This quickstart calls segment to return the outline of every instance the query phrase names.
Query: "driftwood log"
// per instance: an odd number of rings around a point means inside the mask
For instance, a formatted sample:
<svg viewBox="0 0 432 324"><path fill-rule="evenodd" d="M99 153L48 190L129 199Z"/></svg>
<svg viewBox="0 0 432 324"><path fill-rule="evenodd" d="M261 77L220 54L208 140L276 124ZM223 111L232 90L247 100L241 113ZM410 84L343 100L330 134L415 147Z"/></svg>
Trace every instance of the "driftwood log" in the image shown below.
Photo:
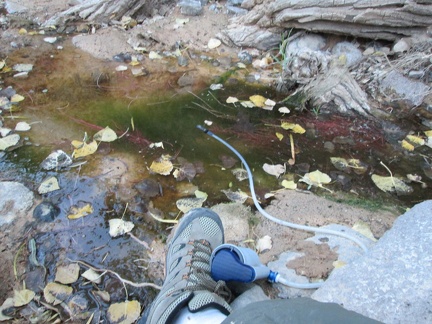
<svg viewBox="0 0 432 324"><path fill-rule="evenodd" d="M239 46L251 46L248 43L250 38L258 37L262 33L270 31L279 32L289 29L299 29L322 33L339 34L371 39L380 39L392 41L404 37L431 32L430 28L432 24L432 0L255 0L255 4L247 14L233 19L233 23L228 27L225 33L233 43Z"/></svg>

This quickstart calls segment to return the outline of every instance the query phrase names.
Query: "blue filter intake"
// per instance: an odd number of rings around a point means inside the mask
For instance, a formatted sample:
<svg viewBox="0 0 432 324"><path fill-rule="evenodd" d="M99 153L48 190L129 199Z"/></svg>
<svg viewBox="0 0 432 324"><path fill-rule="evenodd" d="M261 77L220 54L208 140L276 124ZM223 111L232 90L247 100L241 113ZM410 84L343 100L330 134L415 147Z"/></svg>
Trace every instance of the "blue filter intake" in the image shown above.
<svg viewBox="0 0 432 324"><path fill-rule="evenodd" d="M231 244L223 244L216 248L211 255L211 276L216 281L220 280L227 281L252 282L258 279L268 278L271 270L261 263L257 254L253 250L236 246Z"/></svg>

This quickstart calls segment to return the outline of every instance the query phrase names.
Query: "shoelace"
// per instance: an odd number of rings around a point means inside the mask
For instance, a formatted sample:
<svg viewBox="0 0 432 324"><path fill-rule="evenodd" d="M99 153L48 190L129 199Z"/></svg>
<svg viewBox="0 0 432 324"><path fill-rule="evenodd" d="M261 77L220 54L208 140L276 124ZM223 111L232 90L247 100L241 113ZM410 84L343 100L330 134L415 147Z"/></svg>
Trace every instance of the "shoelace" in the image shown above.
<svg viewBox="0 0 432 324"><path fill-rule="evenodd" d="M210 274L210 259L212 251L209 242L205 240L197 240L188 242L194 247L190 253L192 256L189 265L191 269L187 276L188 284L185 289L190 291L205 290L210 291L225 299L226 301L230 301L232 296L231 292L224 281L220 280L217 282L213 280Z"/></svg>

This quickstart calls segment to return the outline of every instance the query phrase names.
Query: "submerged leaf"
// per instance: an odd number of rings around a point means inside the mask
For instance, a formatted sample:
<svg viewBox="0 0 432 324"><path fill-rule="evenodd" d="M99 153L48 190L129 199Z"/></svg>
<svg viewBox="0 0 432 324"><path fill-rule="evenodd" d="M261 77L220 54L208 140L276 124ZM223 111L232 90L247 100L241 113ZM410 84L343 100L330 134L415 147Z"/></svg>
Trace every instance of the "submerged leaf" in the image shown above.
<svg viewBox="0 0 432 324"><path fill-rule="evenodd" d="M33 290L24 289L22 290L15 290L14 293L14 307L20 307L26 305L31 301L32 301L35 296L35 292L31 291Z"/></svg>
<svg viewBox="0 0 432 324"><path fill-rule="evenodd" d="M230 97L232 96L228 97L226 100L226 103L235 103L239 101L236 97Z"/></svg>
<svg viewBox="0 0 432 324"><path fill-rule="evenodd" d="M107 311L107 316L109 323L116 324L130 324L134 323L139 318L141 311L141 307L139 302L135 300L127 301L119 303L111 304Z"/></svg>
<svg viewBox="0 0 432 324"><path fill-rule="evenodd" d="M108 126L95 134L94 133L93 139L97 141L106 142L110 142L115 141L118 137L116 133L109 127Z"/></svg>
<svg viewBox="0 0 432 324"><path fill-rule="evenodd" d="M42 182L38 189L39 194L43 194L51 192L60 189L58 182L58 181L54 176L52 177L51 177Z"/></svg>
<svg viewBox="0 0 432 324"><path fill-rule="evenodd" d="M109 222L109 233L111 237L116 237L124 234L129 232L134 228L134 224L133 223L129 221L125 221L122 219L114 218L116 219L110 219Z"/></svg>
<svg viewBox="0 0 432 324"><path fill-rule="evenodd" d="M413 144L419 146L421 146L425 144L425 140L422 137L414 135L408 135L406 136L406 140L407 140Z"/></svg>
<svg viewBox="0 0 432 324"><path fill-rule="evenodd" d="M297 189L297 185L294 181L290 180L292 181L287 180L283 180L281 183L281 184L284 188L293 190Z"/></svg>
<svg viewBox="0 0 432 324"><path fill-rule="evenodd" d="M240 103L243 107L248 108L254 108L255 106L253 102L249 101L241 101Z"/></svg>
<svg viewBox="0 0 432 324"><path fill-rule="evenodd" d="M265 163L263 166L263 170L267 173L274 176L279 177L281 174L285 173L286 169L285 165L278 164L276 165L272 165Z"/></svg>
<svg viewBox="0 0 432 324"><path fill-rule="evenodd" d="M21 137L17 134L13 134L2 138L0 138L0 150L6 150L6 149L15 145L19 142L20 138Z"/></svg>
<svg viewBox="0 0 432 324"><path fill-rule="evenodd" d="M238 203L244 203L249 197L248 195L239 189L239 190L234 192L230 190L221 190L227 197L230 201Z"/></svg>
<svg viewBox="0 0 432 324"><path fill-rule="evenodd" d="M97 284L101 283L101 279L102 275L91 269L89 269L80 275L83 277L88 280Z"/></svg>
<svg viewBox="0 0 432 324"><path fill-rule="evenodd" d="M170 159L166 156L162 156L162 157L152 162L150 169L151 171L161 175L169 175L173 169L173 165Z"/></svg>
<svg viewBox="0 0 432 324"><path fill-rule="evenodd" d="M10 102L15 103L22 101L26 98L24 97L23 96L18 94L15 94L11 97Z"/></svg>
<svg viewBox="0 0 432 324"><path fill-rule="evenodd" d="M53 282L49 283L48 283L44 289L44 297L46 301L50 304L55 305L57 305L64 301L68 298L73 294L73 288L65 285Z"/></svg>
<svg viewBox="0 0 432 324"><path fill-rule="evenodd" d="M18 122L15 127L15 131L27 131L31 129L31 126L26 122Z"/></svg>
<svg viewBox="0 0 432 324"><path fill-rule="evenodd" d="M186 213L192 209L196 208L200 208L206 200L206 198L191 197L189 198L183 198L176 201L176 205L178 209L184 213Z"/></svg>
<svg viewBox="0 0 432 324"><path fill-rule="evenodd" d="M82 217L86 216L92 213L93 213L93 208L91 204L89 202L87 205L86 203L83 207L79 208L75 206L73 206L71 207L69 215L67 217L70 219L78 219Z"/></svg>
<svg viewBox="0 0 432 324"><path fill-rule="evenodd" d="M405 140L402 140L401 145L403 148L409 151L413 151L415 149L414 145Z"/></svg>
<svg viewBox="0 0 432 324"><path fill-rule="evenodd" d="M67 265L57 267L55 279L55 281L60 283L63 284L70 284L75 282L78 280L80 268L78 264L76 263L72 263Z"/></svg>
<svg viewBox="0 0 432 324"><path fill-rule="evenodd" d="M275 133L276 136L279 140L280 142L284 137L284 135L278 132Z"/></svg>
<svg viewBox="0 0 432 324"><path fill-rule="evenodd" d="M318 170L308 173L306 173L299 181L303 182L309 185L310 186L315 186L325 188L321 185L331 183L331 178L326 174Z"/></svg>
<svg viewBox="0 0 432 324"><path fill-rule="evenodd" d="M395 177L390 176L386 177L373 174L371 178L372 178L372 180L379 189L385 192L395 192L399 194L408 194L412 192L413 190L410 186L406 185L403 181Z"/></svg>
<svg viewBox="0 0 432 324"><path fill-rule="evenodd" d="M290 123L286 122L282 122L281 127L286 130L290 130L295 133L302 134L306 132L306 131L303 127L298 124Z"/></svg>
<svg viewBox="0 0 432 324"><path fill-rule="evenodd" d="M82 143L82 145L80 147L76 148L75 149L73 153L73 157L76 158L84 157L92 154L96 152L98 148L98 145L96 141L95 140L88 144L86 143ZM79 146L79 141L73 141L75 147L75 145L78 145Z"/></svg>
<svg viewBox="0 0 432 324"><path fill-rule="evenodd" d="M246 170L242 168L236 168L231 171L235 177L236 177L238 181L242 181L248 179L248 174Z"/></svg>

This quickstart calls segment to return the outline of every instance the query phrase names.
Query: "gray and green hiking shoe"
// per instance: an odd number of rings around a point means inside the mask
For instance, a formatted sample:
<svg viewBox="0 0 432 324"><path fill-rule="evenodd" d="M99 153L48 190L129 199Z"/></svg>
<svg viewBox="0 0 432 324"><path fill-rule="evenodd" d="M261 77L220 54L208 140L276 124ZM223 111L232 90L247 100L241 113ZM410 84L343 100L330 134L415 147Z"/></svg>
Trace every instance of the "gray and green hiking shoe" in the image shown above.
<svg viewBox="0 0 432 324"><path fill-rule="evenodd" d="M215 308L227 315L232 311L228 303L231 293L223 281L215 282L210 276L210 259L212 251L218 246L224 243L224 236L222 223L218 215L209 209L198 208L190 211L181 219L168 246L168 251L166 257L166 277L162 288L154 301L145 312L140 323L169 323L183 307L187 306L192 313L210 307Z"/></svg>

